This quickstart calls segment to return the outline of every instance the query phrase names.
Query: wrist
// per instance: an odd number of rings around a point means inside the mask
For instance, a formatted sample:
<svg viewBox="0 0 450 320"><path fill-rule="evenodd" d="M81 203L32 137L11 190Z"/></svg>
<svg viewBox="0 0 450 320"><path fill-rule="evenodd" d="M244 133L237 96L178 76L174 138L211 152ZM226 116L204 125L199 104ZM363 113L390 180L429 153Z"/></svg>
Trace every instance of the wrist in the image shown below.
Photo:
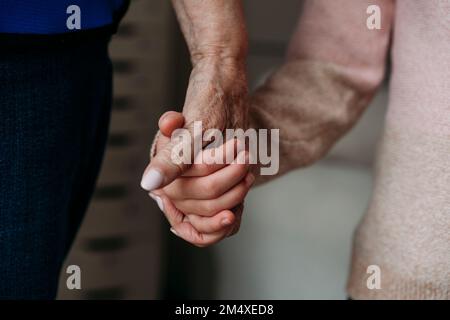
<svg viewBox="0 0 450 320"><path fill-rule="evenodd" d="M193 70L191 75L191 79L198 83L199 82L215 83L220 85L224 90L230 89L238 87L247 93L247 80L245 60L238 59L213 55L206 56L203 56L195 62Z"/></svg>
<svg viewBox="0 0 450 320"><path fill-rule="evenodd" d="M222 66L231 71L234 70L241 70L246 68L247 49L217 49L211 48L206 50L196 50L191 53L191 60L194 67L201 65Z"/></svg>
<svg viewBox="0 0 450 320"><path fill-rule="evenodd" d="M198 63L203 62L223 64L238 68L245 67L248 51L248 37L245 29L234 32L230 31L227 36L217 36L210 39L205 39L190 48L191 59L194 66Z"/></svg>

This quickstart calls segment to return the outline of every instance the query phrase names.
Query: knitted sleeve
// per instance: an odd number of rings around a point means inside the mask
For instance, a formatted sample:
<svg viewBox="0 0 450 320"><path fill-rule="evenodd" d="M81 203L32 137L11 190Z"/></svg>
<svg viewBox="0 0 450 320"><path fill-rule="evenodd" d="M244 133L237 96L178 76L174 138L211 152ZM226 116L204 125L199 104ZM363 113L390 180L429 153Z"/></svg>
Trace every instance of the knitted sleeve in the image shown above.
<svg viewBox="0 0 450 320"><path fill-rule="evenodd" d="M367 106L383 79L394 11L394 0L378 0L374 1L362 0L306 0L299 22L290 44L285 63L279 68L252 94L250 112L251 126L256 128L279 129L279 175L293 169L311 164L326 154L333 144L354 125ZM275 176L261 176L259 182L269 180ZM377 11L381 22L378 29L376 23Z"/></svg>

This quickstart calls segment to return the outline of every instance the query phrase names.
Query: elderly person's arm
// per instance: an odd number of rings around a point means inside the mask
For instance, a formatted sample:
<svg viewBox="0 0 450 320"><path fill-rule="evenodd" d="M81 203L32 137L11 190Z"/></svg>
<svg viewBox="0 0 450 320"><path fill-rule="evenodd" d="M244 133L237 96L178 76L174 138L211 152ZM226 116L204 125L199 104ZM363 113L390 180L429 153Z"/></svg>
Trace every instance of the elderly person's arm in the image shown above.
<svg viewBox="0 0 450 320"><path fill-rule="evenodd" d="M241 0L216 0L212 1L198 0L173 0L173 4L190 52L193 67L190 78L183 110L184 127L193 132L193 121L202 121L203 131L213 128L221 130L228 128L245 127L247 120L247 85L245 67L245 63L247 51L247 36L244 20ZM157 135L151 152L153 157L144 174L141 184L144 189L150 191L167 185L186 171L190 167L187 163L194 155L186 155L190 159L179 159L179 163L174 163L171 158L171 153L175 142L163 143Z"/></svg>
<svg viewBox="0 0 450 320"><path fill-rule="evenodd" d="M202 133L209 129L246 128L248 111L246 70L247 38L241 0L173 0L174 7L191 55L192 69L182 115L176 116L172 122L167 114L162 116L159 123L161 131L154 140L151 150L151 161L142 178L141 185L144 189L151 191L150 196L155 199L171 225L171 231L194 245L203 246L212 244L232 233L237 232L243 207L241 203L253 181L248 173L248 165L231 164L223 169L207 166L208 171L204 172L202 165L189 165L196 154L185 154L176 161L172 159L172 151L177 148L177 143L168 139L174 129L182 127L188 129L193 137L193 121L202 121ZM207 186L220 184L221 181L225 181L221 188L208 188ZM216 193L226 189L228 193L222 197ZM209 218L200 215L208 214L213 216Z"/></svg>

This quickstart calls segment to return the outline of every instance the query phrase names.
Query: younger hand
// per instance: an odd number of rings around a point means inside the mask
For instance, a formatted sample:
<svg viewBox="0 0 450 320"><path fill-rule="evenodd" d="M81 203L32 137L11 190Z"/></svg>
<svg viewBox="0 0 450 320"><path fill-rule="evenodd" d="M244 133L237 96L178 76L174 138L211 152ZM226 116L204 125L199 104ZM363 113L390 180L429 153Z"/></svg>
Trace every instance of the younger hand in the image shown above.
<svg viewBox="0 0 450 320"><path fill-rule="evenodd" d="M185 240L197 246L201 247L213 244L230 235L236 233L239 229L243 207L242 203L249 189L253 183L254 177L249 171L248 153L242 150L231 164L226 164L225 159L230 158L230 154L234 157L236 150L239 150L238 141L231 140L214 149L205 149L196 157L202 157L202 163L192 165L190 169L166 187L152 191L149 195L156 201L172 226L171 231ZM173 131L183 123L181 113L169 112L162 116L159 122L160 129L163 136L160 137L161 143L167 143L163 139L168 139ZM214 152L222 152L223 158L223 164L206 164L207 159L215 154Z"/></svg>

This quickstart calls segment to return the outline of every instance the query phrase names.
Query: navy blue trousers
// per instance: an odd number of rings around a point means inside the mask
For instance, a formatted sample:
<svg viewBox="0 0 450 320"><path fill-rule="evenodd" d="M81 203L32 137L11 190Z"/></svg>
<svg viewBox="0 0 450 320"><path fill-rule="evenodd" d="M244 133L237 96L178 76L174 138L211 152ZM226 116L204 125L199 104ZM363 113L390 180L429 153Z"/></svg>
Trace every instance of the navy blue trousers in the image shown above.
<svg viewBox="0 0 450 320"><path fill-rule="evenodd" d="M56 294L60 269L82 219L93 191L100 166L107 136L111 101L112 69L107 50L109 40L105 38L100 40L56 45L40 49L26 48L0 50L0 298L19 299L53 299Z"/></svg>

